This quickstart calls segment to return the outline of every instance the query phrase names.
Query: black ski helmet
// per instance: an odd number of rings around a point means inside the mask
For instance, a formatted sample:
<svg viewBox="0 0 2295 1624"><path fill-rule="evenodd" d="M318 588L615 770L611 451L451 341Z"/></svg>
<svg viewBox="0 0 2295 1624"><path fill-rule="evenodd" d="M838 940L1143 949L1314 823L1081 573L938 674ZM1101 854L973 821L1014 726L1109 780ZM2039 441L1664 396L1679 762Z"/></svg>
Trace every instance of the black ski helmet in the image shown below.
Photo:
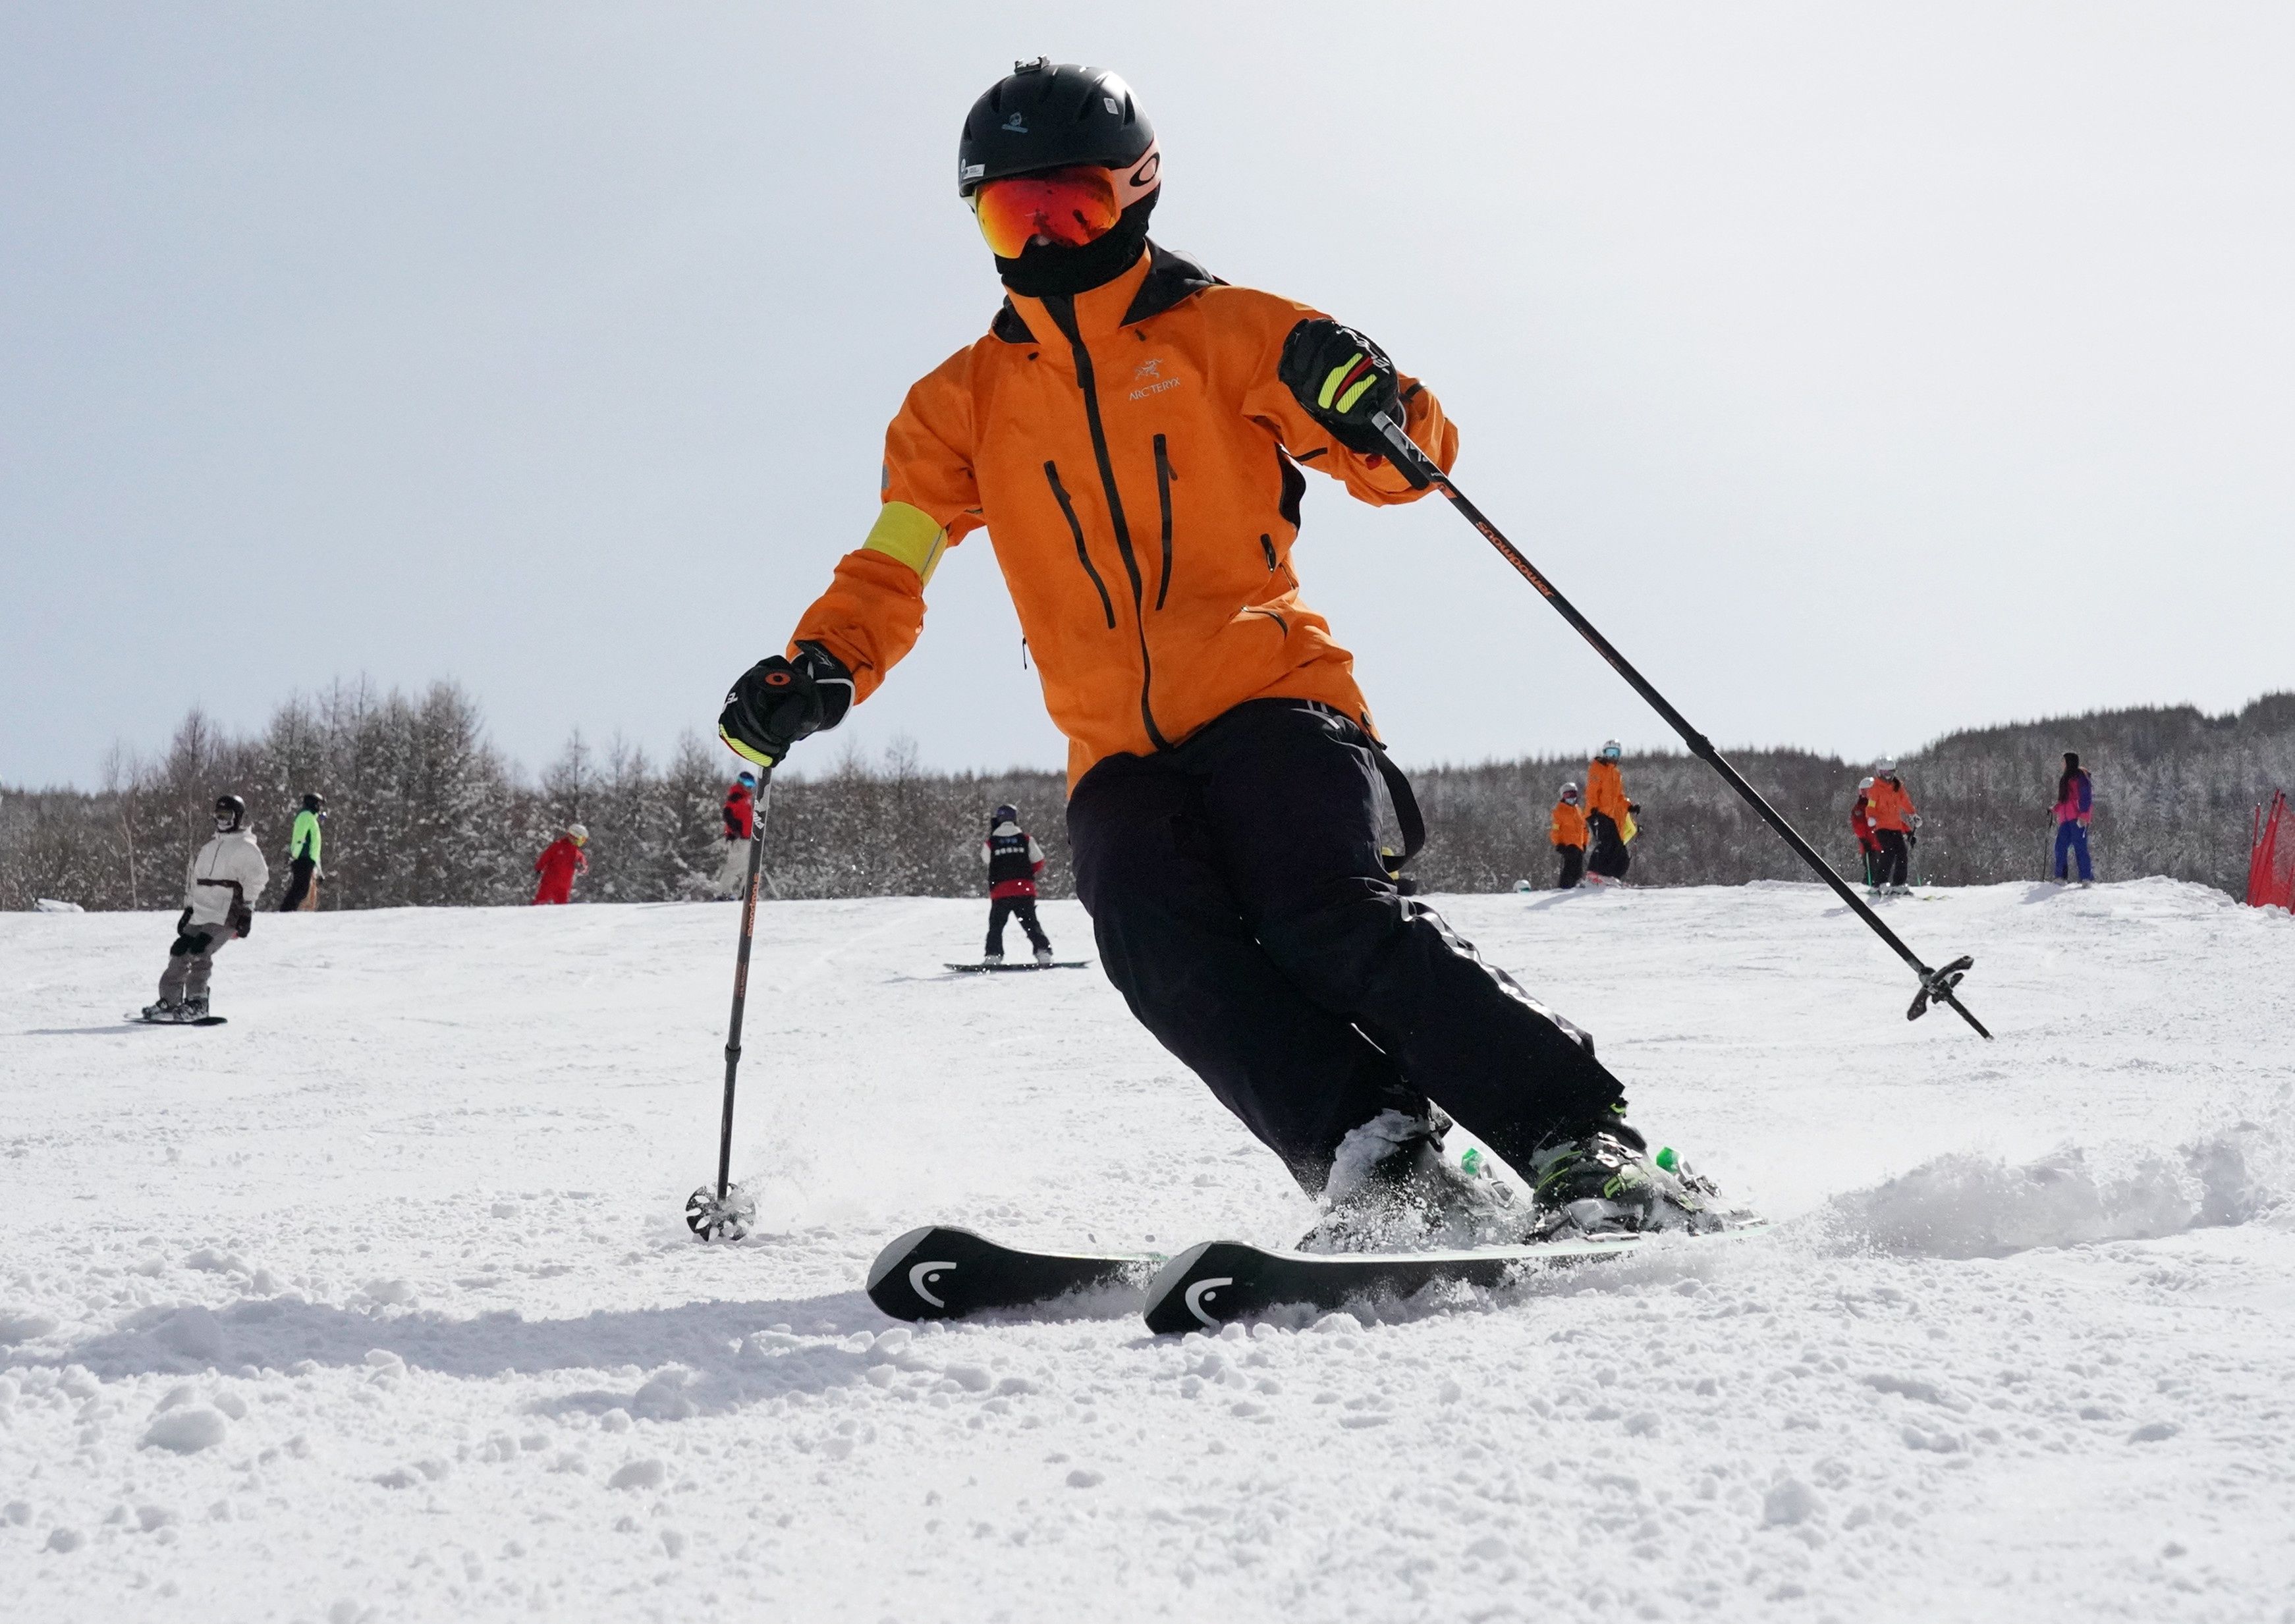
<svg viewBox="0 0 2295 1624"><path fill-rule="evenodd" d="M1017 823L1017 808L1009 804L1003 804L996 807L992 814L992 824L1000 824L1007 821Z"/></svg>
<svg viewBox="0 0 2295 1624"><path fill-rule="evenodd" d="M1040 58L1021 63L978 99L966 118L959 145L959 192L964 199L986 182L1074 164L1121 168L1146 158L1155 144L1155 130L1122 78L1107 69ZM1145 188L1156 178L1151 174L1132 176L1134 184Z"/></svg>
<svg viewBox="0 0 2295 1624"><path fill-rule="evenodd" d="M239 830L243 825L246 814L246 805L241 798L234 794L226 794L218 797L214 807L215 820L218 832L230 832Z"/></svg>
<svg viewBox="0 0 2295 1624"><path fill-rule="evenodd" d="M314 791L306 793L302 798L302 809L316 813L321 811L324 804L324 797L317 792Z"/></svg>

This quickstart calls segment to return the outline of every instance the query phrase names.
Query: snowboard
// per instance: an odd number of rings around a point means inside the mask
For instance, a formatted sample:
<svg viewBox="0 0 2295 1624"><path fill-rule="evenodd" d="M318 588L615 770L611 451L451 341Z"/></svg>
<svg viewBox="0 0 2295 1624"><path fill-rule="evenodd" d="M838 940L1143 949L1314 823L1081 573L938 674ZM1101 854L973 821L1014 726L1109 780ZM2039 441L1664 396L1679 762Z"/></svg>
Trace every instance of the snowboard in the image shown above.
<svg viewBox="0 0 2295 1624"><path fill-rule="evenodd" d="M1082 1290L1115 1287L1138 1291L1164 1258L1155 1254L1073 1254L1038 1253L1004 1246L962 1228L927 1225L898 1236L881 1251L867 1276L867 1295L884 1313L909 1321L955 1318L989 1309L1027 1307Z"/></svg>
<svg viewBox="0 0 2295 1624"><path fill-rule="evenodd" d="M127 1013L123 1018L132 1023L169 1026L212 1027L226 1024L228 1017L210 1015L187 1022L154 1019L148 1019L137 1011Z"/></svg>
<svg viewBox="0 0 2295 1624"><path fill-rule="evenodd" d="M1623 1256L1688 1232L1674 1230L1558 1239L1530 1245L1445 1252L1324 1254L1264 1249L1236 1242L1205 1242L1178 1254L1164 1265L1148 1285L1145 1318L1148 1330L1160 1335L1213 1328L1286 1305L1302 1304L1329 1311L1364 1298L1407 1297L1432 1285L1455 1283L1494 1287L1519 1269L1536 1265L1588 1262ZM1767 1226L1763 1220L1748 1220L1693 1237L1702 1242L1757 1233Z"/></svg>
<svg viewBox="0 0 2295 1624"><path fill-rule="evenodd" d="M1089 960L1057 961L1049 964L1039 965L1030 961L999 964L944 962L947 969L959 973L1006 973L1028 972L1050 969L1088 967Z"/></svg>

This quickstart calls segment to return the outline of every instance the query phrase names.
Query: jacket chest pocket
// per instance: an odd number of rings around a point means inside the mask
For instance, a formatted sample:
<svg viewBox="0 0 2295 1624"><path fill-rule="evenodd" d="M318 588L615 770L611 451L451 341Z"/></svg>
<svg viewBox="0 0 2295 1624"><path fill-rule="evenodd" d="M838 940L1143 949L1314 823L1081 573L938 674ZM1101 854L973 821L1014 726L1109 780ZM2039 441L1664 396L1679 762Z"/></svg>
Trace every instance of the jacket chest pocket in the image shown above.
<svg viewBox="0 0 2295 1624"><path fill-rule="evenodd" d="M1071 497L1061 481L1056 461L1048 460L1041 465L1049 487L1070 529L1078 560L1095 590L1101 603L1107 627L1113 630L1116 624L1112 600L1104 582L1090 558L1083 529ZM1165 523L1167 570L1168 572L1168 508Z"/></svg>

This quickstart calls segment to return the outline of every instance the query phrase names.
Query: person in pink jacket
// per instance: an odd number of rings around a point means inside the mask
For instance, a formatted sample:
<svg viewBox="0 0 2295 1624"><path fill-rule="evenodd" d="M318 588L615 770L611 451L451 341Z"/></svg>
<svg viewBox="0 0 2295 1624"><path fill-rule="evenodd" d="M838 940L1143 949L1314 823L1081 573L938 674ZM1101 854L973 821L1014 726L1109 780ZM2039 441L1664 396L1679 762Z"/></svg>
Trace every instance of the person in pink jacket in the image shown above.
<svg viewBox="0 0 2295 1624"><path fill-rule="evenodd" d="M2079 881L2084 885L2093 883L2093 871L2088 840L2088 829L2093 810L2093 788L2089 774L2082 769L2077 752L2065 752L2054 811L2056 820L2054 869L2058 883L2068 879L2069 860L2076 855Z"/></svg>

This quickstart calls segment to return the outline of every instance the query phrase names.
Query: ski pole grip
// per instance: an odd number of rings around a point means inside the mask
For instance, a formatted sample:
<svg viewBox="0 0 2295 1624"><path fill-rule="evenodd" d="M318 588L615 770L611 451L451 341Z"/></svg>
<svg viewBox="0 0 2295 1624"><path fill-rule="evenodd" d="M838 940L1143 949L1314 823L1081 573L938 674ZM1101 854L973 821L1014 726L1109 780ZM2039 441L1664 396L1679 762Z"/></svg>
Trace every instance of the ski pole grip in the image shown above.
<svg viewBox="0 0 2295 1624"><path fill-rule="evenodd" d="M1374 412L1371 421L1390 446L1390 459L1416 489L1425 489L1434 483L1440 470L1431 469L1431 461L1394 420L1384 412Z"/></svg>

